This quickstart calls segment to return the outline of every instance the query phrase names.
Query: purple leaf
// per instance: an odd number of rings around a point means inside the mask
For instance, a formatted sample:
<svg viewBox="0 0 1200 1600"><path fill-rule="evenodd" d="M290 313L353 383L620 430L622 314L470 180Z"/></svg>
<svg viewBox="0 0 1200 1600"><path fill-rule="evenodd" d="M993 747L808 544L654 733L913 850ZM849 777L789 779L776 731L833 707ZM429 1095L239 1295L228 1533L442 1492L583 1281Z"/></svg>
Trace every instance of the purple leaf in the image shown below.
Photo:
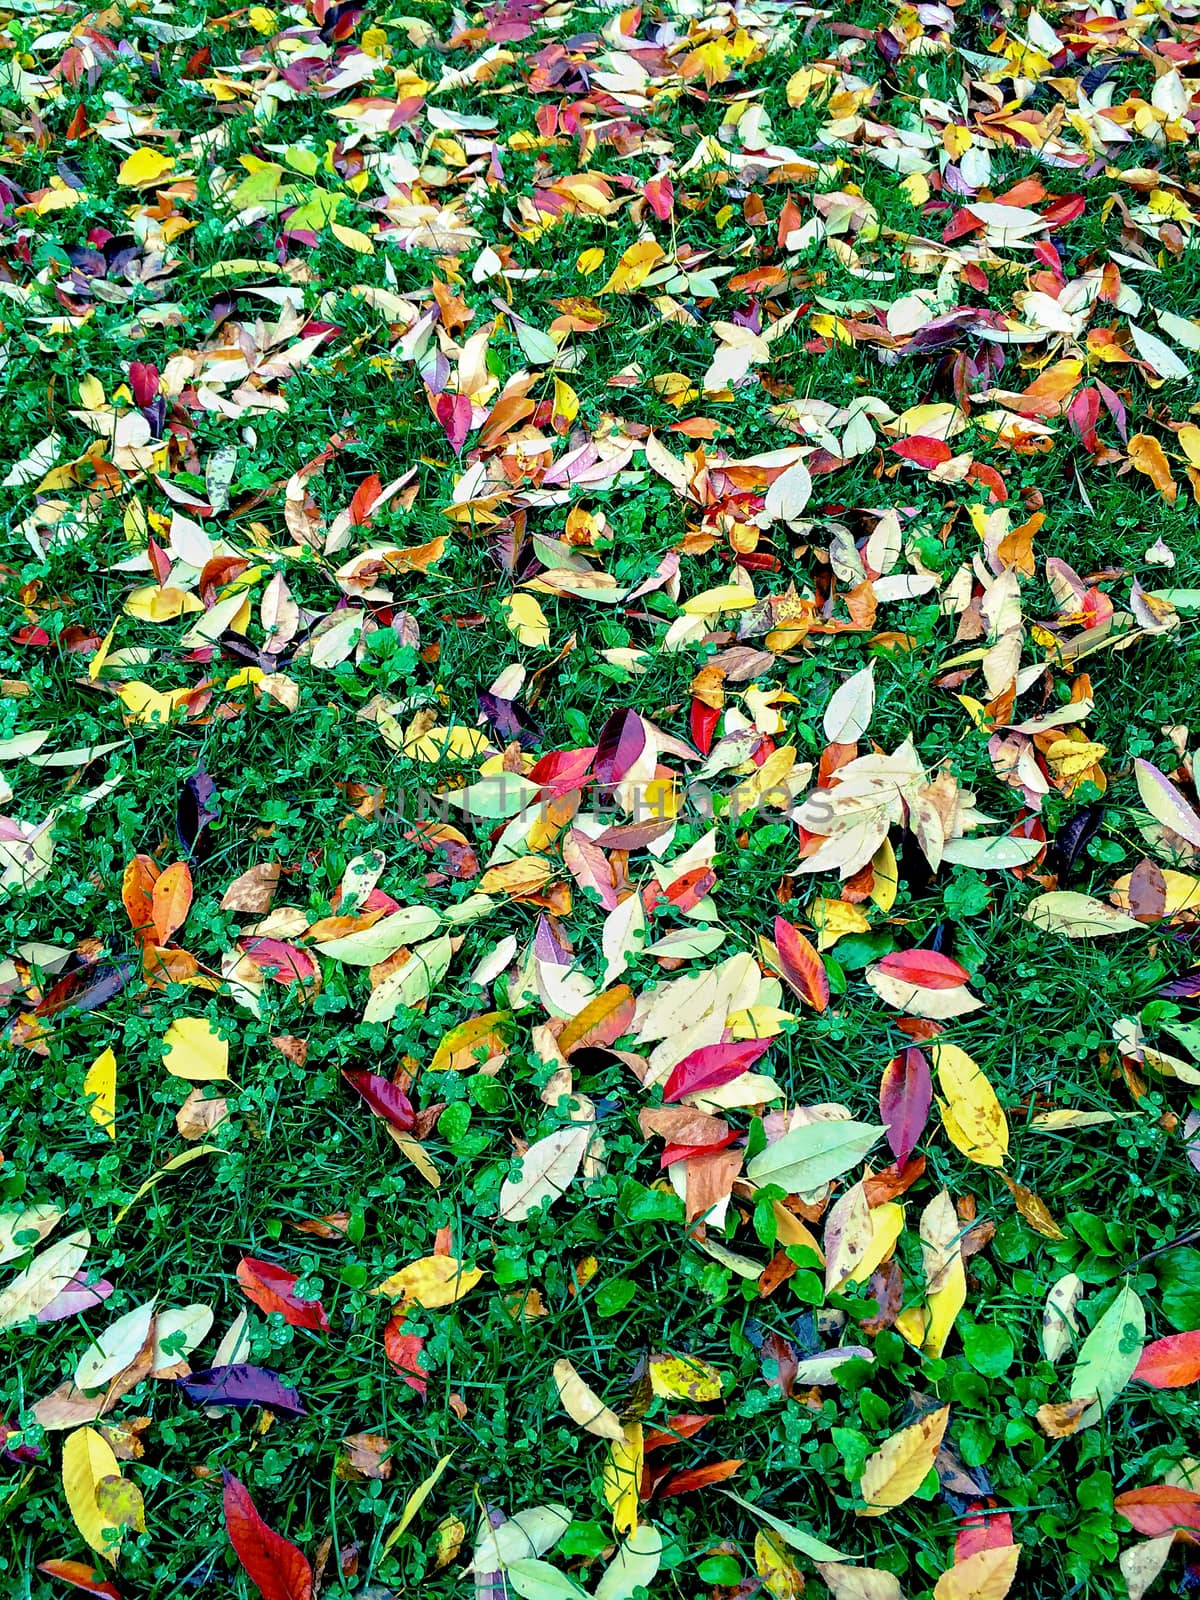
<svg viewBox="0 0 1200 1600"><path fill-rule="evenodd" d="M210 824L219 819L219 810L214 801L216 790L215 781L205 768L201 758L195 770L185 781L178 800L176 826L180 844L187 860L204 860L211 851L212 842L209 836Z"/></svg>
<svg viewBox="0 0 1200 1600"><path fill-rule="evenodd" d="M886 1137L897 1163L902 1166L911 1154L924 1130L932 1100L932 1086L929 1065L924 1053L918 1048L908 1047L901 1051L885 1068L880 1086L879 1097L881 1119L886 1127Z"/></svg>
<svg viewBox="0 0 1200 1600"><path fill-rule="evenodd" d="M216 1367L176 1380L177 1385L190 1401L203 1405L222 1405L241 1410L257 1404L264 1406L281 1416L295 1418L306 1414L305 1408L296 1390L284 1384L277 1374L267 1369L244 1363Z"/></svg>
<svg viewBox="0 0 1200 1600"><path fill-rule="evenodd" d="M641 755L646 743L646 733L641 719L636 711L625 709L613 713L605 723L599 735L593 767L597 780L605 786L619 782Z"/></svg>
<svg viewBox="0 0 1200 1600"><path fill-rule="evenodd" d="M480 711L497 735L506 740L517 740L522 749L532 749L541 743L543 735L540 727L521 704L517 701L500 697L489 691L480 691L477 696Z"/></svg>
<svg viewBox="0 0 1200 1600"><path fill-rule="evenodd" d="M1172 981L1160 987L1157 992L1161 997L1176 998L1189 998L1200 995L1200 972L1195 972Z"/></svg>

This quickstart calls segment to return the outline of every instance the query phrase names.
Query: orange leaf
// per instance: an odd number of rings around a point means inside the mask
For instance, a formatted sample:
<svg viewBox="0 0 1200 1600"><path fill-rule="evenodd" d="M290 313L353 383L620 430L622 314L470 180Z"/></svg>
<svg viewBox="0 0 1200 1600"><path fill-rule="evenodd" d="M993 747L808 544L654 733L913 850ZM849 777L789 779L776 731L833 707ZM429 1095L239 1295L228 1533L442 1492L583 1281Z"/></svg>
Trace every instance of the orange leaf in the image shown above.
<svg viewBox="0 0 1200 1600"><path fill-rule="evenodd" d="M153 936L153 890L160 870L150 857L139 854L125 866L122 882L122 900L136 935L142 944L157 942Z"/></svg>
<svg viewBox="0 0 1200 1600"><path fill-rule="evenodd" d="M165 869L154 883L151 896L153 925L157 944L162 946L167 944L185 921L193 899L193 885L190 870L186 862L177 861Z"/></svg>
<svg viewBox="0 0 1200 1600"><path fill-rule="evenodd" d="M826 1009L830 996L829 981L822 961L815 948L801 932L781 917L776 916L774 926L774 939L778 952L783 977L797 996L819 1011Z"/></svg>
<svg viewBox="0 0 1200 1600"><path fill-rule="evenodd" d="M660 1497L674 1496L692 1492L732 1477L740 1468L743 1463L742 1459L728 1459L681 1472L672 1477L657 1491Z"/></svg>
<svg viewBox="0 0 1200 1600"><path fill-rule="evenodd" d="M1133 436L1128 442L1128 457L1134 468L1149 478L1169 504L1174 504L1177 496L1177 486L1174 480L1165 454L1159 442L1151 435L1140 433Z"/></svg>
<svg viewBox="0 0 1200 1600"><path fill-rule="evenodd" d="M635 1004L633 993L627 984L619 984L595 997L564 1028L557 1041L561 1053L566 1056L583 1045L596 1046L609 1046L628 1029L633 1019Z"/></svg>

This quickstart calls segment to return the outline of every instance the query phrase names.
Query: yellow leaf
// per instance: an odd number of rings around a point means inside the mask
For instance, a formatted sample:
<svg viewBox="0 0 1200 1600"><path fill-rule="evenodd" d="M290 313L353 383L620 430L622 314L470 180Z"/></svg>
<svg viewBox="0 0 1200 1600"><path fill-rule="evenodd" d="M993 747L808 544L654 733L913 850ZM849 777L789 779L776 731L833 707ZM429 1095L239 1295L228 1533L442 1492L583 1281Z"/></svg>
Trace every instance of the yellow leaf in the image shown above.
<svg viewBox="0 0 1200 1600"><path fill-rule="evenodd" d="M979 1550L941 1575L934 1589L934 1600L1003 1600L1010 1590L1016 1571L1021 1549L1018 1544Z"/></svg>
<svg viewBox="0 0 1200 1600"><path fill-rule="evenodd" d="M165 725L169 723L174 713L190 697L191 689L181 689L163 693L140 681L134 681L122 686L117 692L117 697L127 709L130 720L140 723Z"/></svg>
<svg viewBox="0 0 1200 1600"><path fill-rule="evenodd" d="M251 8L247 15L247 20L255 31L265 36L273 33L277 30L278 24L275 14L264 6L256 5Z"/></svg>
<svg viewBox="0 0 1200 1600"><path fill-rule="evenodd" d="M425 764L435 764L444 760L466 760L483 752L488 747L488 739L481 730L460 725L452 727L436 727L405 737L402 747L404 755Z"/></svg>
<svg viewBox="0 0 1200 1600"><path fill-rule="evenodd" d="M204 607L197 597L177 588L146 585L133 590L125 600L124 609L126 613L141 620L153 622L166 622L176 619L186 613L203 612Z"/></svg>
<svg viewBox="0 0 1200 1600"><path fill-rule="evenodd" d="M869 1219L871 1232L866 1248L861 1258L847 1275L846 1282L866 1283L878 1267L891 1256L904 1226L904 1207L896 1202L886 1202L871 1209Z"/></svg>
<svg viewBox="0 0 1200 1600"><path fill-rule="evenodd" d="M870 897L874 904L885 913L891 910L898 890L898 868L894 850L889 839L884 839L871 861L873 876Z"/></svg>
<svg viewBox="0 0 1200 1600"><path fill-rule="evenodd" d="M805 1588L804 1578L796 1561L779 1535L759 1529L755 1539L755 1567L766 1591L777 1600L800 1600Z"/></svg>
<svg viewBox="0 0 1200 1600"><path fill-rule="evenodd" d="M1195 466L1200 466L1200 427L1192 423L1186 423L1180 427L1176 435L1177 442L1183 450L1190 465Z"/></svg>
<svg viewBox="0 0 1200 1600"><path fill-rule="evenodd" d="M935 1359L941 1356L958 1314L965 1303L967 1286L960 1240L962 1227L948 1192L943 1190L924 1207L920 1224L923 1264L927 1288L926 1317L913 1342ZM910 1335L902 1328L905 1338Z"/></svg>
<svg viewBox="0 0 1200 1600"><path fill-rule="evenodd" d="M612 1512L614 1529L618 1534L628 1536L636 1530L638 1523L638 1503L644 1456L642 1427L640 1423L630 1423L624 1427L624 1436L621 1442L612 1442L603 1470L602 1483L605 1501Z"/></svg>
<svg viewBox="0 0 1200 1600"><path fill-rule="evenodd" d="M87 1113L115 1141L116 1058L111 1048L106 1048L90 1066L85 1076L83 1087L85 1096L93 1097Z"/></svg>
<svg viewBox="0 0 1200 1600"><path fill-rule="evenodd" d="M437 1189L441 1186L441 1178L437 1168L418 1140L389 1123L385 1123L385 1130L404 1155L432 1188Z"/></svg>
<svg viewBox="0 0 1200 1600"><path fill-rule="evenodd" d="M190 1164L201 1157L210 1154L224 1154L220 1146L205 1144L184 1151L173 1157L144 1181L128 1203L115 1216L114 1223L120 1223L135 1205L168 1175Z"/></svg>
<svg viewBox="0 0 1200 1600"><path fill-rule="evenodd" d="M228 1078L228 1043L218 1035L205 1018L179 1018L169 1025L163 1041L167 1048L162 1063L171 1075L194 1081L216 1081Z"/></svg>
<svg viewBox="0 0 1200 1600"><path fill-rule="evenodd" d="M597 293L602 295L613 293L629 293L638 287L658 264L666 258L663 251L655 239L638 240L625 250L611 276Z"/></svg>
<svg viewBox="0 0 1200 1600"><path fill-rule="evenodd" d="M561 417L568 425L575 420L579 409L579 397L571 386L556 376L554 380L553 401L553 415L556 419Z"/></svg>
<svg viewBox="0 0 1200 1600"><path fill-rule="evenodd" d="M89 680L94 682L98 679L109 654L118 624L118 619L113 622L99 648L89 662L87 671Z"/></svg>
<svg viewBox="0 0 1200 1600"><path fill-rule="evenodd" d="M576 261L576 271L582 275L588 276L596 272L603 264L605 253L601 247L591 247L581 252Z"/></svg>
<svg viewBox="0 0 1200 1600"><path fill-rule="evenodd" d="M420 1483L407 1500L399 1521L386 1538L383 1547L385 1553L390 1550L406 1530L426 1500L448 1465L455 1452L451 1451L441 1458L430 1474Z"/></svg>
<svg viewBox="0 0 1200 1600"><path fill-rule="evenodd" d="M750 588L735 584L726 584L704 591L685 602L682 608L688 615L705 617L717 615L720 611L745 609L756 604L756 596Z"/></svg>
<svg viewBox="0 0 1200 1600"><path fill-rule="evenodd" d="M141 187L155 183L171 173L175 166L175 159L149 147L140 147L123 162L118 174L118 182L124 186Z"/></svg>
<svg viewBox="0 0 1200 1600"><path fill-rule="evenodd" d="M889 1438L866 1462L859 1487L867 1506L857 1513L863 1516L876 1516L903 1503L918 1489L932 1468L947 1425L950 1407L945 1405Z"/></svg>
<svg viewBox="0 0 1200 1600"><path fill-rule="evenodd" d="M372 238L364 231L331 221L330 230L334 237L347 248L358 254L371 255L375 253L375 247Z"/></svg>
<svg viewBox="0 0 1200 1600"><path fill-rule="evenodd" d="M939 1040L932 1045L933 1062L945 1100L938 1100L943 1124L952 1143L973 1162L990 1167L1001 1167L1008 1150L1009 1134L1004 1113L989 1081L977 1065L959 1046Z"/></svg>
<svg viewBox="0 0 1200 1600"><path fill-rule="evenodd" d="M505 621L508 628L517 638L521 645L531 648L545 648L550 645L551 639L549 623L540 605L534 596L523 592L512 594L505 603Z"/></svg>
<svg viewBox="0 0 1200 1600"><path fill-rule="evenodd" d="M651 1355L649 1366L649 1374L653 1393L657 1396L699 1402L715 1401L721 1399L723 1383L720 1371L695 1357L666 1354Z"/></svg>
<svg viewBox="0 0 1200 1600"><path fill-rule="evenodd" d="M429 1071L477 1071L483 1064L506 1051L514 1036L513 1016L508 1012L498 1011L484 1014L453 1026L441 1039L430 1064Z"/></svg>
<svg viewBox="0 0 1200 1600"><path fill-rule="evenodd" d="M87 374L79 382L79 400L81 407L91 411L97 411L105 407L106 403L104 387L100 380L93 374Z"/></svg>
<svg viewBox="0 0 1200 1600"><path fill-rule="evenodd" d="M102 1479L120 1475L120 1467L116 1456L103 1435L92 1427L82 1427L71 1433L64 1442L62 1461L62 1480L67 1503L78 1530L89 1547L114 1565L119 1551L122 1530L121 1525L110 1520L97 1504L97 1490Z"/></svg>
<svg viewBox="0 0 1200 1600"><path fill-rule="evenodd" d="M419 1259L391 1275L375 1289L374 1293L414 1302L427 1309L436 1309L456 1303L481 1281L484 1276L482 1269L465 1267L453 1256L437 1255Z"/></svg>
<svg viewBox="0 0 1200 1600"><path fill-rule="evenodd" d="M840 900L819 898L812 903L811 920L818 934L817 941L818 950L822 952L833 947L839 939L850 933L870 932L870 922L859 906Z"/></svg>

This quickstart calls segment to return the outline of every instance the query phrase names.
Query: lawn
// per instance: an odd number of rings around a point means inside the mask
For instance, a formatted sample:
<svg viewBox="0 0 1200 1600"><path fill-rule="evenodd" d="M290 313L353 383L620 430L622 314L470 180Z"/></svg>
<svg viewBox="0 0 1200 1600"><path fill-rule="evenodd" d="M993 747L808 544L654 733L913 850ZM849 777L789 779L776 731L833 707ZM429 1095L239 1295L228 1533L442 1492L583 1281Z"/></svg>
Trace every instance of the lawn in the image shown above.
<svg viewBox="0 0 1200 1600"><path fill-rule="evenodd" d="M1200 365L1200 33L1189 6L880 5L609 8L552 0L372 13L354 3L240 7L22 1L2 19L0 830L1 1584L12 1597L440 1597L918 1600L1169 1596L1200 1587L1200 969L1200 802L1190 743L1200 712L1200 437L1193 375Z"/></svg>

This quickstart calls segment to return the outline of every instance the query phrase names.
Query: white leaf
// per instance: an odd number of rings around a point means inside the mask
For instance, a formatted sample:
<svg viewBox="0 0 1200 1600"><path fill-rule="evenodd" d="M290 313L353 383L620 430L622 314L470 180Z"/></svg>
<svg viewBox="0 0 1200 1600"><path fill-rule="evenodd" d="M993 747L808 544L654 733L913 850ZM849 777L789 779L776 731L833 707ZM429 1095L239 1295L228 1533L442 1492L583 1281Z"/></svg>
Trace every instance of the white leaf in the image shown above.
<svg viewBox="0 0 1200 1600"><path fill-rule="evenodd" d="M1139 355L1147 362L1158 376L1167 380L1186 380L1190 375L1190 370L1168 345L1156 336L1130 322L1130 332Z"/></svg>
<svg viewBox="0 0 1200 1600"><path fill-rule="evenodd" d="M1141 758L1137 758L1134 763L1139 794L1147 809L1156 820L1200 849L1200 817L1178 789L1158 768Z"/></svg>
<svg viewBox="0 0 1200 1600"><path fill-rule="evenodd" d="M1085 1288L1082 1280L1074 1273L1067 1273L1051 1286L1043 1313L1042 1326L1042 1347L1047 1360L1054 1364L1072 1347L1078 1328L1076 1308Z"/></svg>
<svg viewBox="0 0 1200 1600"><path fill-rule="evenodd" d="M0 1330L14 1326L39 1313L65 1289L82 1265L91 1241L90 1232L82 1230L49 1247L34 1259L28 1268L14 1279L0 1296Z"/></svg>
<svg viewBox="0 0 1200 1600"><path fill-rule="evenodd" d="M569 1578L549 1563L537 1559L521 1558L508 1564L505 1574L508 1583L525 1600L587 1600L586 1593Z"/></svg>
<svg viewBox="0 0 1200 1600"><path fill-rule="evenodd" d="M1159 324L1168 335L1184 348L1194 352L1200 352L1200 326L1194 321L1171 312L1159 310L1156 314Z"/></svg>
<svg viewBox="0 0 1200 1600"><path fill-rule="evenodd" d="M760 521L764 526L781 519L790 524L802 515L811 497L812 485L810 474L802 461L797 461L772 482L766 492L763 512Z"/></svg>
<svg viewBox="0 0 1200 1600"><path fill-rule="evenodd" d="M594 1590L594 1600L632 1600L637 1588L648 1589L658 1571L663 1545L662 1535L651 1523L641 1522L625 1543L619 1549Z"/></svg>
<svg viewBox="0 0 1200 1600"><path fill-rule="evenodd" d="M573 1124L557 1130L529 1147L522 1158L519 1178L505 1180L500 1193L499 1216L505 1221L521 1221L549 1197L552 1202L563 1194L576 1176L594 1132L594 1122L588 1121Z"/></svg>
<svg viewBox="0 0 1200 1600"><path fill-rule="evenodd" d="M942 852L943 860L950 864L982 871L997 871L1028 865L1045 847L1046 842L1007 835L971 838L963 837L946 841Z"/></svg>
<svg viewBox="0 0 1200 1600"><path fill-rule="evenodd" d="M874 707L875 695L874 666L873 662L844 681L834 693L824 713L823 726L826 739L831 743L854 744L861 738L870 722Z"/></svg>
<svg viewBox="0 0 1200 1600"><path fill-rule="evenodd" d="M82 1389L96 1389L103 1386L131 1365L145 1345L154 1319L156 1300L152 1300L129 1311L108 1326L97 1338L78 1363L74 1377L75 1384Z"/></svg>
<svg viewBox="0 0 1200 1600"><path fill-rule="evenodd" d="M448 970L453 951L449 936L443 936L415 947L407 964L390 974L373 990L365 1008L363 1018L365 1022L389 1022L402 1005L412 1006L425 999Z"/></svg>
<svg viewBox="0 0 1200 1600"><path fill-rule="evenodd" d="M504 1568L515 1560L539 1557L552 1548L562 1537L573 1521L572 1513L564 1506L551 1503L525 1509L495 1528L482 1519L477 1535L472 1564L477 1572L489 1572Z"/></svg>

